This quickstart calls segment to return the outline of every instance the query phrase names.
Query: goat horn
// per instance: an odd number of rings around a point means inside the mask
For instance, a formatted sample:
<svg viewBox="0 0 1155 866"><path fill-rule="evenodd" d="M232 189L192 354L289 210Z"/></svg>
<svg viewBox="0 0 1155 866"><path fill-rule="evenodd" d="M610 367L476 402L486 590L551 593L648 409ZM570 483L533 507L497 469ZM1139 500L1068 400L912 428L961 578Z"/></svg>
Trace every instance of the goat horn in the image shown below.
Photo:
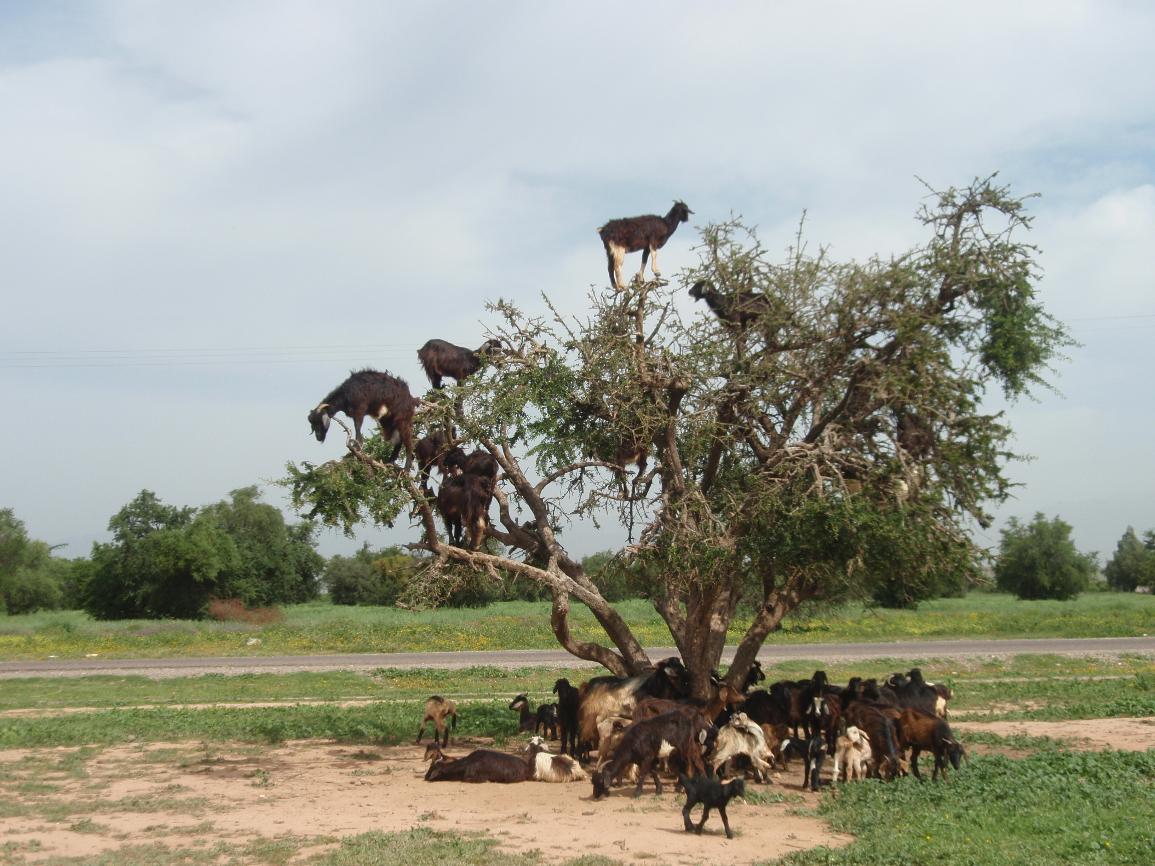
<svg viewBox="0 0 1155 866"><path fill-rule="evenodd" d="M329 403L322 402L316 407L315 412L323 412L327 411L329 407Z"/></svg>

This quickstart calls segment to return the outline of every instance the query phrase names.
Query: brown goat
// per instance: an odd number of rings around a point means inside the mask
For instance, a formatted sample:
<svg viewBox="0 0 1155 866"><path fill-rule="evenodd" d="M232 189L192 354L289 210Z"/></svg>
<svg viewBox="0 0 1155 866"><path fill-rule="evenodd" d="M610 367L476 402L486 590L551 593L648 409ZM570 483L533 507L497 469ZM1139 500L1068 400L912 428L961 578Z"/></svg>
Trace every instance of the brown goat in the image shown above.
<svg viewBox="0 0 1155 866"><path fill-rule="evenodd" d="M459 383L479 369L485 359L504 347L501 341L496 339L489 339L475 351L438 339L430 339L418 350L417 354L421 364L434 388L441 389L443 376L453 378Z"/></svg>
<svg viewBox="0 0 1155 866"><path fill-rule="evenodd" d="M634 723L626 729L611 758L593 776L593 796L595 800L608 795L611 781L622 774L629 764L638 764L638 779L634 796L640 796L646 775L653 777L657 794L662 792L661 781L657 774L656 765L663 743L669 743L694 775L705 775L706 771L700 748L707 738L707 725L699 716L673 711L655 717Z"/></svg>
<svg viewBox="0 0 1155 866"><path fill-rule="evenodd" d="M343 412L352 419L357 443L363 442L361 427L365 416L375 418L381 427L382 435L395 446L389 461L395 460L403 444L407 453L406 469L411 465L414 452L413 419L418 402L411 394L406 382L388 373L367 369L351 373L344 382L328 394L308 415L308 420L314 434L320 443L325 440L331 417L338 412Z"/></svg>
<svg viewBox="0 0 1155 866"><path fill-rule="evenodd" d="M443 478L448 474L456 458L456 454L462 454L461 449L453 446L449 437L439 429L417 441L415 448L415 455L421 480L420 487L425 494L429 496L429 489L428 485L432 469L437 468Z"/></svg>
<svg viewBox="0 0 1155 866"><path fill-rule="evenodd" d="M953 735L947 722L933 714L909 706L903 710L896 723L898 743L901 749L911 748L910 766L916 778L922 779L918 766L918 758L922 750L932 751L935 760L932 780L936 780L940 771L946 779L948 762L957 770L960 766L960 760L964 753L962 746Z"/></svg>
<svg viewBox="0 0 1155 866"><path fill-rule="evenodd" d="M646 265L652 258L651 266L655 277L661 277L657 265L657 250L662 248L681 222L686 222L692 212L682 201L676 201L666 216L649 215L611 220L597 230L606 251L609 276L612 287L619 291L622 287L621 269L625 254L642 250L642 262L637 279L643 279Z"/></svg>
<svg viewBox="0 0 1155 866"><path fill-rule="evenodd" d="M488 511L492 495L492 488L486 479L472 474L462 474L448 479L440 488L436 502L445 524L450 544L460 546L464 543L468 550L477 550L482 546L489 523Z"/></svg>
<svg viewBox="0 0 1155 866"><path fill-rule="evenodd" d="M420 743L426 724L431 721L435 727L435 742L443 735L442 747L447 745L449 740L449 727L446 723L447 718L451 719L452 727L455 731L457 724L457 709L454 701L435 694L426 701L423 719L417 733L416 743Z"/></svg>
<svg viewBox="0 0 1155 866"><path fill-rule="evenodd" d="M579 688L578 749L597 748L599 740L597 725L602 719L616 715L631 715L638 700L646 697L677 698L685 697L689 691L689 675L680 659L672 657L659 662L652 671L628 678L608 677L594 677Z"/></svg>

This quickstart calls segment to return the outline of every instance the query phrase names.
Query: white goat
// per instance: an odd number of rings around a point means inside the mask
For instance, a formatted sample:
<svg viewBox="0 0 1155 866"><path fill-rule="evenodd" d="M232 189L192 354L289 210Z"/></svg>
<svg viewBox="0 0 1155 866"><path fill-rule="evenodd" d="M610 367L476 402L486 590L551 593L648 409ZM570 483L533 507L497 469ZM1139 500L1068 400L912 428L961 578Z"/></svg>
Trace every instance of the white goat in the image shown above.
<svg viewBox="0 0 1155 866"><path fill-rule="evenodd" d="M842 769L845 768L845 782L866 778L868 765L872 758L872 752L867 734L856 726L849 726L844 735L838 737L836 741L833 774L834 781L842 781Z"/></svg>
<svg viewBox="0 0 1155 866"><path fill-rule="evenodd" d="M755 780L768 783L773 757L767 745L764 733L758 724L750 720L745 713L740 712L731 717L730 721L719 730L713 755L710 762L716 775L720 775L719 770L728 760L739 755L745 755L754 767Z"/></svg>
<svg viewBox="0 0 1155 866"><path fill-rule="evenodd" d="M535 736L530 739L526 751L531 753L533 760L532 778L537 781L550 782L569 782L587 780L588 775L575 758L567 755L557 755L550 753L546 742L541 736Z"/></svg>

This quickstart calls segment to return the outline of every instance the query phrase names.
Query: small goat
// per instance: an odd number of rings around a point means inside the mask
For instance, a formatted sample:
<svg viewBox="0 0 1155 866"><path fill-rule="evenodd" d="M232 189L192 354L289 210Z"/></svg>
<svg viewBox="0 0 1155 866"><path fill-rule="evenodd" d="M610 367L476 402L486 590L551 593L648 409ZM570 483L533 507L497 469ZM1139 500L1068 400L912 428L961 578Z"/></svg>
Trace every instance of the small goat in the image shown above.
<svg viewBox="0 0 1155 866"><path fill-rule="evenodd" d="M489 523L488 511L492 495L492 489L483 477L470 474L463 474L447 479L438 492L436 503L445 524L450 543L459 547L464 542L468 550L477 550L482 546Z"/></svg>
<svg viewBox="0 0 1155 866"><path fill-rule="evenodd" d="M727 839L733 838L725 807L732 798L745 796L745 781L740 778L724 784L717 779L704 775L692 777L680 773L679 780L686 793L686 803L682 811L685 830L701 834L711 809L716 807L722 818ZM702 820L694 827L690 817L690 810L699 803L703 804Z"/></svg>
<svg viewBox="0 0 1155 866"><path fill-rule="evenodd" d="M559 726L558 715L558 705L553 703L539 705L534 722L534 733L544 736L551 740L559 739L558 730Z"/></svg>
<svg viewBox="0 0 1155 866"><path fill-rule="evenodd" d="M491 356L503 347L502 341L495 339L488 340L475 351L438 339L430 339L416 353L434 389L441 389L443 376L453 378L459 383L479 369L486 358Z"/></svg>
<svg viewBox="0 0 1155 866"><path fill-rule="evenodd" d="M560 730L561 748L562 753L578 757L578 741L580 696L579 689L571 685L567 679L557 679L552 692L558 695L558 725Z"/></svg>
<svg viewBox="0 0 1155 866"><path fill-rule="evenodd" d="M757 319L770 313L772 309L770 300L763 293L747 292L739 292L733 295L720 292L713 288L706 281L697 281L689 291L690 296L696 300L704 300L720 321L743 329Z"/></svg>
<svg viewBox="0 0 1155 866"><path fill-rule="evenodd" d="M688 221L689 215L693 213L683 202L677 200L666 216L649 215L611 220L597 230L605 249L611 286L618 291L622 288L621 269L626 253L642 251L642 263L638 275L639 280L643 279L646 265L652 258L651 266L655 277L661 276L657 264L657 250L663 247L680 223Z"/></svg>
<svg viewBox="0 0 1155 866"><path fill-rule="evenodd" d="M449 740L449 727L446 723L447 718L451 719L452 727L455 731L457 724L457 709L454 701L435 694L426 701L423 719L417 733L416 743L420 743L426 724L431 721L435 727L435 742L443 735L442 746L447 745Z"/></svg>
<svg viewBox="0 0 1155 866"><path fill-rule="evenodd" d="M549 752L548 745L541 737L535 736L530 739L527 749L533 761L532 775L535 780L546 782L570 782L588 780L588 775L575 758L565 755L555 755Z"/></svg>
<svg viewBox="0 0 1155 866"><path fill-rule="evenodd" d="M341 411L353 420L356 442L363 443L362 422L366 416L377 419L384 437L395 446L389 461L394 462L403 444L407 452L406 469L411 465L414 452L413 419L418 402L410 392L406 382L388 373L367 369L353 373L340 385L328 394L308 415L309 424L318 441L324 442L333 415Z"/></svg>
<svg viewBox="0 0 1155 866"><path fill-rule="evenodd" d="M535 724L535 715L529 702L527 695L523 693L516 696L509 705L509 710L514 710L519 712L519 733L536 731Z"/></svg>
<svg viewBox="0 0 1155 866"><path fill-rule="evenodd" d="M849 726L844 734L838 737L835 745L833 775L834 781L852 781L866 778L869 765L872 759L872 754L868 737L859 727Z"/></svg>
<svg viewBox="0 0 1155 866"><path fill-rule="evenodd" d="M809 787L811 791L819 791L820 775L826 754L826 746L824 738L821 734L817 734L806 741L806 757L804 770L803 789Z"/></svg>

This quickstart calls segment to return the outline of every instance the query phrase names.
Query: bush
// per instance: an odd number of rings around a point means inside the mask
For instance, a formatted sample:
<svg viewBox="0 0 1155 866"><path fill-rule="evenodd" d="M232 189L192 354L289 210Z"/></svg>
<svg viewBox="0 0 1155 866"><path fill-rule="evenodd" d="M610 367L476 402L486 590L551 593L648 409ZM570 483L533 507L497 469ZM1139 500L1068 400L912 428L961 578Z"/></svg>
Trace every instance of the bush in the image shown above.
<svg viewBox="0 0 1155 866"><path fill-rule="evenodd" d="M211 619L224 622L242 622L258 625L265 625L284 621L284 613L277 607L261 607L249 608L239 599L233 599L210 599L207 608L207 616Z"/></svg>
<svg viewBox="0 0 1155 866"><path fill-rule="evenodd" d="M1057 517L1049 521L1038 512L1031 523L1023 525L1014 517L1002 532L999 555L995 568L996 583L1001 590L1014 593L1020 599L1044 599L1067 600L1075 597L1088 586L1091 577L1096 571L1095 556L1079 553L1070 537L1071 527Z"/></svg>

